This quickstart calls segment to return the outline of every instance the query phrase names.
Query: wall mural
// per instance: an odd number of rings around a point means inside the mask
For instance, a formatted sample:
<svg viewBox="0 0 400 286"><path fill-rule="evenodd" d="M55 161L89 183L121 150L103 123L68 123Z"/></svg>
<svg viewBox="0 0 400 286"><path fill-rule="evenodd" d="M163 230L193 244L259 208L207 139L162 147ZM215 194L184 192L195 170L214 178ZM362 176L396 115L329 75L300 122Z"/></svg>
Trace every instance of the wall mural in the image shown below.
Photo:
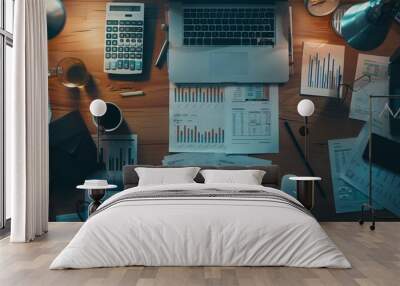
<svg viewBox="0 0 400 286"><path fill-rule="evenodd" d="M359 220L362 206L366 213L375 208L377 220L390 220L400 218L400 171L398 165L400 156L400 96L400 52L395 50L400 44L400 26L395 23L386 41L371 54L352 50L345 41L337 35L342 14L333 18L334 29L329 30L317 28L327 19L310 16L301 4L290 0L294 12L293 25L297 28L291 31L293 46L290 53L292 70L289 81L284 84L194 84L178 85L169 81L167 61L168 42L164 39L168 28L164 2L160 0L151 3L111 5L105 1L88 2L83 5L64 0L66 21L49 42L49 89L52 119L50 126L50 155L51 175L50 220L69 221L85 220L90 199L85 191L76 190L76 186L89 179L104 179L118 188L106 192L106 198L122 190L122 167L127 164L146 164L172 166L199 165L222 166L261 166L277 164L281 169L283 191L297 198L301 185L297 176L316 176L312 213L320 220ZM308 17L315 30L311 38L307 32L311 28L300 23L299 17Z"/></svg>

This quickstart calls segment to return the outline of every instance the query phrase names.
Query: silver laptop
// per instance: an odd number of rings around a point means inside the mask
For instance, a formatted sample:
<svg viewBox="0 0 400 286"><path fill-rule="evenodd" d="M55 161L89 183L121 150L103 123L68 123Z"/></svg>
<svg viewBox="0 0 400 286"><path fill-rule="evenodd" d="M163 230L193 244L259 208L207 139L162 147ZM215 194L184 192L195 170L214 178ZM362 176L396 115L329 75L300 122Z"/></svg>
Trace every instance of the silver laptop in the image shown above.
<svg viewBox="0 0 400 286"><path fill-rule="evenodd" d="M246 3L233 0L229 3L216 0L212 3L199 1L192 3L187 1L171 1L169 12L169 39L170 43L168 60L170 81L177 83L281 83L289 80L289 59L288 36L289 26L288 1L261 1Z"/></svg>

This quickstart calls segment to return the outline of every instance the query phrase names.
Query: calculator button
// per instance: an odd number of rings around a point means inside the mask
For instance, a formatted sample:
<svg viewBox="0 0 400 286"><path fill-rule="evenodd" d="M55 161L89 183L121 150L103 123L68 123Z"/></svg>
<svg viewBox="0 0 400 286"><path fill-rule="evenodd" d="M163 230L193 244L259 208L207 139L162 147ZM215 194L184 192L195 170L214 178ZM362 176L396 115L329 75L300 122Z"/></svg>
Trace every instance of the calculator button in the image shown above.
<svg viewBox="0 0 400 286"><path fill-rule="evenodd" d="M141 70L142 68L142 62L140 60L136 60L135 64L135 68L138 70Z"/></svg>
<svg viewBox="0 0 400 286"><path fill-rule="evenodd" d="M107 33L106 36L107 39L111 39L112 35L109 33Z"/></svg>
<svg viewBox="0 0 400 286"><path fill-rule="evenodd" d="M136 58L141 59L142 57L141 53L136 53L135 56Z"/></svg>
<svg viewBox="0 0 400 286"><path fill-rule="evenodd" d="M117 65L116 61L112 61L114 62L111 62L111 68L112 70L116 70L117 66Z"/></svg>
<svg viewBox="0 0 400 286"><path fill-rule="evenodd" d="M105 66L106 71L107 70L111 69L111 63L108 61L106 61Z"/></svg>
<svg viewBox="0 0 400 286"><path fill-rule="evenodd" d="M106 52L111 52L111 47L106 47Z"/></svg>
<svg viewBox="0 0 400 286"><path fill-rule="evenodd" d="M112 52L117 52L117 47L112 47Z"/></svg>
<svg viewBox="0 0 400 286"><path fill-rule="evenodd" d="M130 60L129 62L129 66L130 70L135 70L135 61L134 60Z"/></svg>
<svg viewBox="0 0 400 286"><path fill-rule="evenodd" d="M117 53L113 53L112 56L113 59L116 59L117 57Z"/></svg>
<svg viewBox="0 0 400 286"><path fill-rule="evenodd" d="M124 52L129 52L130 48L129 47L125 47L124 50Z"/></svg>
<svg viewBox="0 0 400 286"><path fill-rule="evenodd" d="M141 47L137 47L139 48L136 48L136 52L142 52L142 48Z"/></svg>
<svg viewBox="0 0 400 286"><path fill-rule="evenodd" d="M137 21L138 26L139 25L143 25L143 21Z"/></svg>
<svg viewBox="0 0 400 286"><path fill-rule="evenodd" d="M123 32L125 29L125 28L120 26L119 28L119 32Z"/></svg>
<svg viewBox="0 0 400 286"><path fill-rule="evenodd" d="M123 67L123 60L119 60L118 59L117 64L118 69L122 69Z"/></svg>
<svg viewBox="0 0 400 286"><path fill-rule="evenodd" d="M106 40L106 45L111 45L111 40Z"/></svg>
<svg viewBox="0 0 400 286"><path fill-rule="evenodd" d="M143 30L143 28L142 27L138 27L137 30L138 32L142 32Z"/></svg>
<svg viewBox="0 0 400 286"><path fill-rule="evenodd" d="M118 32L118 27L113 27L113 31L112 29L113 32Z"/></svg>
<svg viewBox="0 0 400 286"><path fill-rule="evenodd" d="M113 40L112 43L112 45L117 45L118 43L118 41L117 40Z"/></svg>
<svg viewBox="0 0 400 286"><path fill-rule="evenodd" d="M107 27L106 30L108 32L112 32L112 27Z"/></svg>
<svg viewBox="0 0 400 286"><path fill-rule="evenodd" d="M124 69L129 69L129 60L125 60L123 65Z"/></svg>
<svg viewBox="0 0 400 286"><path fill-rule="evenodd" d="M129 58L129 54L127 53L125 53L124 56L124 58Z"/></svg>
<svg viewBox="0 0 400 286"><path fill-rule="evenodd" d="M118 57L119 59L123 58L123 53L118 53Z"/></svg>
<svg viewBox="0 0 400 286"><path fill-rule="evenodd" d="M135 55L136 54L133 53L129 54L129 57L132 59L136 58L135 57Z"/></svg>
<svg viewBox="0 0 400 286"><path fill-rule="evenodd" d="M107 59L111 58L111 54L110 53L106 53L106 57Z"/></svg>
<svg viewBox="0 0 400 286"><path fill-rule="evenodd" d="M122 47L118 47L118 52L123 52L124 50L124 48Z"/></svg>
<svg viewBox="0 0 400 286"><path fill-rule="evenodd" d="M118 35L114 33L113 35L112 33L112 39L117 39L118 37Z"/></svg>

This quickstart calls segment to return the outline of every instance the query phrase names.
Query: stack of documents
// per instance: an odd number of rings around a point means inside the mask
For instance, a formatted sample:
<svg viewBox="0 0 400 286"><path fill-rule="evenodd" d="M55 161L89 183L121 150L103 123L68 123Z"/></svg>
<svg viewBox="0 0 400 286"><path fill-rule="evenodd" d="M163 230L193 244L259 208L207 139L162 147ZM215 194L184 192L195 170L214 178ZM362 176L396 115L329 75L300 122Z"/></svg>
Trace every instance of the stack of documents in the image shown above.
<svg viewBox="0 0 400 286"><path fill-rule="evenodd" d="M370 179L369 174L369 162L362 157L369 142L369 133L368 124L365 124L357 138L339 139L329 141L329 150L331 166L331 172L336 210L337 213L343 212L360 211L362 204L368 202L369 183L372 182L372 195L373 205L375 209L385 208L397 216L400 216L400 175L374 164L372 166L372 175ZM389 160L391 155L387 154ZM395 138L389 138L395 140Z"/></svg>
<svg viewBox="0 0 400 286"><path fill-rule="evenodd" d="M270 165L273 163L269 160L262 159L243 155L230 155L219 153L179 153L165 156L162 162L164 166L240 166L263 166Z"/></svg>

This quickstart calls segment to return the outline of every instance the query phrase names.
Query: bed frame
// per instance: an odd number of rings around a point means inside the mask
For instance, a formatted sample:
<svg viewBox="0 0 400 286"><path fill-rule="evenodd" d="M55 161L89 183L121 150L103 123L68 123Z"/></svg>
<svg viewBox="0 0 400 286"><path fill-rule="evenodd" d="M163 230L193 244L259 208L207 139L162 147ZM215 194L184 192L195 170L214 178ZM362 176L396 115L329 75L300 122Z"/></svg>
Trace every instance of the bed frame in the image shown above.
<svg viewBox="0 0 400 286"><path fill-rule="evenodd" d="M231 170L237 170L254 169L267 171L263 178L262 183L263 186L271 187L279 189L280 187L280 170L278 165L271 165L269 166L253 166L249 167L245 166L218 166L220 167L212 166L198 166L202 169L208 169ZM138 186L139 178L135 170L136 167L142 167L173 168L179 168L172 166L164 166L142 165L127 165L123 167L123 179L124 189L132 188ZM204 183L204 179L200 173L196 176L195 181L198 183Z"/></svg>

